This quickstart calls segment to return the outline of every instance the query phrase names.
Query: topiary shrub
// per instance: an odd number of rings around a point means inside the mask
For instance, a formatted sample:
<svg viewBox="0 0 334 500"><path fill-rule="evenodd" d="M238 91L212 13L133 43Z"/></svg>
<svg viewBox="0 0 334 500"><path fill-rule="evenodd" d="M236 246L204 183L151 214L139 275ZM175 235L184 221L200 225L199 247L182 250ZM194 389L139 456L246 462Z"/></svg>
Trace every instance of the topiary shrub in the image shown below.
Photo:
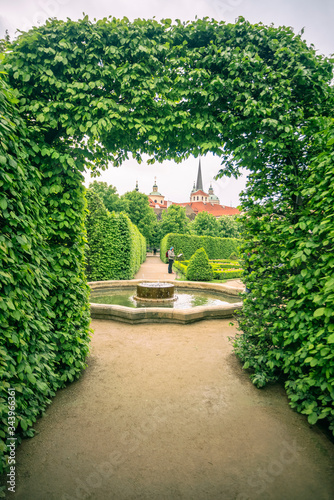
<svg viewBox="0 0 334 500"><path fill-rule="evenodd" d="M187 270L186 276L187 280L194 281L212 281L212 270L209 261L208 256L204 248L199 248L193 255L190 260Z"/></svg>

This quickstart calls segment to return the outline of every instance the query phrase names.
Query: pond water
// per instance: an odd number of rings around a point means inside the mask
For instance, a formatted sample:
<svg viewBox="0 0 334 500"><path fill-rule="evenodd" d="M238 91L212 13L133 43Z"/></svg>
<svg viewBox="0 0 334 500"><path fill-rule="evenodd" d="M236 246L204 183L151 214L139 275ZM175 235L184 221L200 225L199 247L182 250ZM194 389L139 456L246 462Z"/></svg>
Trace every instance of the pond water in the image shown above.
<svg viewBox="0 0 334 500"><path fill-rule="evenodd" d="M91 292L90 299L90 303L95 303L117 305L133 308L150 307L163 307L179 309L185 309L200 306L209 306L222 305L228 303L234 303L242 301L239 297L232 296L220 293L215 293L210 291L206 292L202 290L176 290L175 293L177 300L173 302L162 304L150 304L137 302L134 297L136 293L136 288L130 289L97 290Z"/></svg>

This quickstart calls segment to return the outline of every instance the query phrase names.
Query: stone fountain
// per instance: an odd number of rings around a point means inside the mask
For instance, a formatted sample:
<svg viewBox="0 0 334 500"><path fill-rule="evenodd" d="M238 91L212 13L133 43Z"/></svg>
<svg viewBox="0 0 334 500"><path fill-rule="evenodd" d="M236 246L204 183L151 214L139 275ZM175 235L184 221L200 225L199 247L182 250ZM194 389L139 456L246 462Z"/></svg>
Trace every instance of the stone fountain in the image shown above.
<svg viewBox="0 0 334 500"><path fill-rule="evenodd" d="M177 300L177 296L175 296L175 285L168 283L159 283L141 283L137 285L137 294L134 299L143 303L155 304L157 305L170 302Z"/></svg>

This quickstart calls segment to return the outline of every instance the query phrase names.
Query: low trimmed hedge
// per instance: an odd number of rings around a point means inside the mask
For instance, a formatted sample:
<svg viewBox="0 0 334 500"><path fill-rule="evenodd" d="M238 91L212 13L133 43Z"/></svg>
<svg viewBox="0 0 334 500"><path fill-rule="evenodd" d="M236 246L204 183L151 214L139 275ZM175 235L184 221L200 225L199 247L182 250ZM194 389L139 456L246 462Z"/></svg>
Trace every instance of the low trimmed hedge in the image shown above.
<svg viewBox="0 0 334 500"><path fill-rule="evenodd" d="M238 279L242 277L243 271L237 261L231 261L227 260L221 261L214 261L210 260L210 264L212 269L213 277L214 280L233 279ZM173 266L182 273L182 275L186 276L189 263L189 259L184 261L175 261Z"/></svg>

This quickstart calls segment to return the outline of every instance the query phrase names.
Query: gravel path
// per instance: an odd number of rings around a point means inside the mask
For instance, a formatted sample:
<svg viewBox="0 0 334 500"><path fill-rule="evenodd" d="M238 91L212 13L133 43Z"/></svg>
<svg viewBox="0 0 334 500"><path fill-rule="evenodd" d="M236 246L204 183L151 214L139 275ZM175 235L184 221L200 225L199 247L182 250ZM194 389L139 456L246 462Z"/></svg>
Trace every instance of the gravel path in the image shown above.
<svg viewBox="0 0 334 500"><path fill-rule="evenodd" d="M43 418L36 425L37 435L23 443L17 451L17 492L6 497L21 500L256 500L332 500L334 496L334 445L316 426L311 429L305 417L290 410L283 388L278 385L259 390L254 387L233 354L228 337L235 334L237 328L227 320L204 321L183 326L162 324L129 325L122 323L94 320L91 350L87 369L79 380L58 392Z"/></svg>

